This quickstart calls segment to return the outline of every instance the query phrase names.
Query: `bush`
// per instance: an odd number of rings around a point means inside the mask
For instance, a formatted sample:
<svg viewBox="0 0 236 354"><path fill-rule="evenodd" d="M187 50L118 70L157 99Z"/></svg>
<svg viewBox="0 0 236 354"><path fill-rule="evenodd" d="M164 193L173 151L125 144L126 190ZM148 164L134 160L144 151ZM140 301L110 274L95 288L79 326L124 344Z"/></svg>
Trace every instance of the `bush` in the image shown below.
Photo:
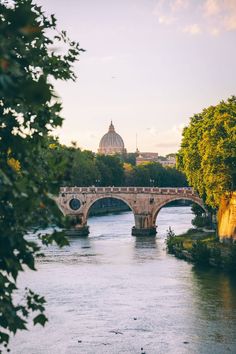
<svg viewBox="0 0 236 354"><path fill-rule="evenodd" d="M170 225L167 231L167 236L166 241L167 249L169 253L174 253L174 244L175 246L174 237L176 236L174 232L171 228Z"/></svg>
<svg viewBox="0 0 236 354"><path fill-rule="evenodd" d="M199 240L198 240L193 243L192 248L190 251L194 263L198 265L205 265L209 264L210 251L205 243L204 243Z"/></svg>
<svg viewBox="0 0 236 354"><path fill-rule="evenodd" d="M192 225L197 227L200 228L211 228L212 226L212 221L210 216L202 215L197 215L192 221Z"/></svg>

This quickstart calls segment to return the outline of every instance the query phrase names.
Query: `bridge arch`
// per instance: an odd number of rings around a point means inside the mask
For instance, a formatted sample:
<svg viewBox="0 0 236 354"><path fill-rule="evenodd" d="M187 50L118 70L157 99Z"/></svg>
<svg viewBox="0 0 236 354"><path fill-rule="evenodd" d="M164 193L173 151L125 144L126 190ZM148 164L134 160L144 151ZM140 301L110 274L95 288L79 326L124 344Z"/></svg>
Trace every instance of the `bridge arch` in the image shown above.
<svg viewBox="0 0 236 354"><path fill-rule="evenodd" d="M124 198L118 195L114 195L110 196L99 196L95 198L86 206L86 210L84 212L84 217L87 222L89 215L89 213L92 207L97 201L107 199L112 199L119 200L123 202L129 207L133 214L134 215L135 215L135 211L133 207L130 203L130 202L125 199L127 198Z"/></svg>
<svg viewBox="0 0 236 354"><path fill-rule="evenodd" d="M156 225L156 220L159 213L162 208L170 203L174 201L185 200L191 201L191 202L196 204L200 206L205 213L207 213L208 212L206 208L201 199L193 196L174 196L165 200L158 204L157 208L154 210L153 215L153 225Z"/></svg>

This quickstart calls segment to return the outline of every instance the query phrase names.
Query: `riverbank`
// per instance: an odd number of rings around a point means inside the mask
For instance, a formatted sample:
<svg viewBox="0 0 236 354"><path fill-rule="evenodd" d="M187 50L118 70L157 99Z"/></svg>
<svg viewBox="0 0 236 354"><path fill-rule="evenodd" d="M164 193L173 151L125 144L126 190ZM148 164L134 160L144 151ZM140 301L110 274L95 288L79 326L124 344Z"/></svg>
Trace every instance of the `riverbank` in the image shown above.
<svg viewBox="0 0 236 354"><path fill-rule="evenodd" d="M221 243L214 232L205 231L194 229L190 229L187 233L176 236L170 228L167 233L167 239L166 241L168 253L174 254L178 258L191 262L199 266L212 267L218 268L228 272L232 272L236 271L236 243Z"/></svg>

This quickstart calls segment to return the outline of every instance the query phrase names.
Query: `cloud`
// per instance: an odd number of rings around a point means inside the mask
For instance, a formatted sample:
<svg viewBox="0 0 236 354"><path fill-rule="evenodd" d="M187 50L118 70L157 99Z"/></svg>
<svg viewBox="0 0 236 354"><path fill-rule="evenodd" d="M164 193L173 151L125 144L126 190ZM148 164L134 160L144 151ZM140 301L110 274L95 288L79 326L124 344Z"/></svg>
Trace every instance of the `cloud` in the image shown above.
<svg viewBox="0 0 236 354"><path fill-rule="evenodd" d="M203 0L199 1L193 0L158 0L152 12L153 16L157 17L159 25L166 25L175 27L178 30L191 35L198 35L201 33L208 33L209 35L216 36L222 33L236 30L236 0Z"/></svg>
<svg viewBox="0 0 236 354"><path fill-rule="evenodd" d="M236 10L235 13L231 13L231 14L225 17L224 22L224 26L227 31L229 31L236 30Z"/></svg>
<svg viewBox="0 0 236 354"><path fill-rule="evenodd" d="M172 2L170 6L171 10L172 11L174 12L179 11L185 9L189 6L189 0L176 0Z"/></svg>
<svg viewBox="0 0 236 354"><path fill-rule="evenodd" d="M209 30L211 35L214 36L218 36L220 33L220 29L216 27L211 27L213 28L209 28L211 29Z"/></svg>
<svg viewBox="0 0 236 354"><path fill-rule="evenodd" d="M178 125L173 125L170 129L163 131L161 131L155 127L151 127L147 129L150 135L155 138L155 145L154 143L155 148L169 148L177 150L180 145L181 140L182 136L182 132L185 125L185 124L182 123Z"/></svg>
<svg viewBox="0 0 236 354"><path fill-rule="evenodd" d="M205 16L214 16L220 13L221 9L221 6L219 0L207 0L203 5L203 11ZM221 0L221 4L222 4L222 0Z"/></svg>
<svg viewBox="0 0 236 354"><path fill-rule="evenodd" d="M157 17L159 24L164 25L170 25L174 23L176 19L175 18L171 13L171 11L166 11L166 4L165 0L159 0L156 4L152 12L152 14L156 17Z"/></svg>
<svg viewBox="0 0 236 354"><path fill-rule="evenodd" d="M170 16L165 16L163 15L158 17L158 21L160 24L169 25L171 25L174 21L175 23L175 18Z"/></svg>
<svg viewBox="0 0 236 354"><path fill-rule="evenodd" d="M209 19L213 25L214 25L218 32L231 31L236 30L236 1L234 0L206 0L203 6L203 15L209 18ZM212 31L212 27L210 26L211 33L215 35L216 31Z"/></svg>
<svg viewBox="0 0 236 354"><path fill-rule="evenodd" d="M191 35L197 35L201 33L202 32L200 26L197 24L191 24L193 25L186 26L183 30L183 32L187 33Z"/></svg>

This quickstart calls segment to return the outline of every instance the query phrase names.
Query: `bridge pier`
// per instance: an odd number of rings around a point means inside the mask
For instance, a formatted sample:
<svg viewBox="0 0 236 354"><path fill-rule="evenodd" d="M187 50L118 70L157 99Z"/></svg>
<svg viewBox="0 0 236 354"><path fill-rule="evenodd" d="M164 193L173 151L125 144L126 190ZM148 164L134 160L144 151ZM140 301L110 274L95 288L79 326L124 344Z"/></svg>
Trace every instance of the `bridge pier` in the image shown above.
<svg viewBox="0 0 236 354"><path fill-rule="evenodd" d="M132 235L135 236L152 236L156 235L156 226L153 226L153 219L152 214L136 214L134 215L135 219L135 225L132 229Z"/></svg>
<svg viewBox="0 0 236 354"><path fill-rule="evenodd" d="M84 223L83 219L83 215L70 215L69 218L70 219L69 224L69 228L65 229L66 235L70 236L85 237L89 235L89 225L88 227L86 220Z"/></svg>
<svg viewBox="0 0 236 354"><path fill-rule="evenodd" d="M157 232L156 231L156 227L148 228L136 228L135 225L132 229L132 235L135 236L155 236Z"/></svg>
<svg viewBox="0 0 236 354"><path fill-rule="evenodd" d="M68 229L65 230L67 236L83 237L87 237L89 234L89 226L85 225L87 226L80 227L76 227Z"/></svg>

